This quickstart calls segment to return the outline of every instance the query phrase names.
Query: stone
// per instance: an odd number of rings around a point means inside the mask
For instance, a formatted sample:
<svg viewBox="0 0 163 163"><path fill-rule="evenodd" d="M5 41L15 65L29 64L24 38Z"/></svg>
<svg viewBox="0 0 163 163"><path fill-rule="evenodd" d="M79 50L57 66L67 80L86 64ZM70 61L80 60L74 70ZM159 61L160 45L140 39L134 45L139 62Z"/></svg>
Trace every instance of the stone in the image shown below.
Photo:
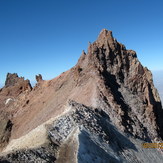
<svg viewBox="0 0 163 163"><path fill-rule="evenodd" d="M17 74L16 73L10 74L12 73L8 73L6 79L5 83L5 87L13 86L18 82L19 78Z"/></svg>
<svg viewBox="0 0 163 163"><path fill-rule="evenodd" d="M38 83L42 81L43 81L42 76L43 75L40 74L36 75L36 80Z"/></svg>

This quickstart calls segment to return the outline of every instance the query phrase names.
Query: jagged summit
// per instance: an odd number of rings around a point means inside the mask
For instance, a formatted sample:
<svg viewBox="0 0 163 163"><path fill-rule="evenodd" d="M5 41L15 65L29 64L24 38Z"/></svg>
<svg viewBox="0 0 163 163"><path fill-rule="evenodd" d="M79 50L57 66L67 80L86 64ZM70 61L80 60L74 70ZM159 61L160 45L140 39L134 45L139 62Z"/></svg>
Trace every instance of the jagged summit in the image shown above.
<svg viewBox="0 0 163 163"><path fill-rule="evenodd" d="M15 85L16 81L17 83L18 77L17 73L12 73L14 74L8 73L6 78L5 85L7 87Z"/></svg>
<svg viewBox="0 0 163 163"><path fill-rule="evenodd" d="M101 32L96 41L89 45L87 55L82 55L77 65L83 69L83 71L92 70L89 72L93 73L93 72L103 80L103 84L108 90L103 92L103 96L106 92L105 98L113 104L116 100L116 102L120 108L116 111L121 110L127 116L122 116L123 119L122 122L129 121L129 127L132 122L133 117L128 117L130 111L133 109L134 113L139 112L143 113L145 115L134 115L138 118L138 122L143 120L143 126L149 127L149 132L153 132L152 126L157 129L158 132L160 132L160 136L163 136L162 130L163 128L163 123L160 117L163 115L162 108L159 96L157 91L154 87L151 72L146 68L144 68L138 59L135 51L131 50L127 50L124 45L118 42L114 39L111 31L105 29L101 31ZM113 95L113 101L107 98ZM143 119L144 116L150 119ZM111 90L111 94L109 96L108 94ZM114 107L113 111L117 110ZM136 100L133 100L133 96ZM115 118L115 115L112 116ZM152 122L150 126L149 125Z"/></svg>
<svg viewBox="0 0 163 163"><path fill-rule="evenodd" d="M121 150L121 152L116 151L120 156L112 157L106 152L104 162L110 160L115 161L119 157L119 162L124 162L121 160L128 160L127 156L123 149L128 151L134 159L138 157L129 147L133 143L140 144L141 141L152 142L155 140L160 141L163 139L163 111L159 95L153 84L152 76L151 72L140 63L138 59L135 51L126 49L124 45L118 42L113 36L111 31L103 29L99 35L96 41L89 45L87 54L83 51L81 56L74 67L55 78L49 81L43 80L41 75L36 76L37 84L34 88L29 91L21 91L18 96L14 97L12 104L5 105L5 111L9 115L13 125L9 144L3 150L3 152L10 152L12 148L16 150L20 160L22 153L29 154L30 151L20 151L25 148L41 147L44 146L44 149L49 149L46 145L47 139L53 144L57 141L57 146L56 150L60 151L60 155L55 155L56 159L62 160L61 156L66 150L71 152L72 148L77 150L78 156L72 156L66 159L82 158L80 161L84 161L79 146L73 146L72 143L77 141L77 144L84 144L86 138L88 144L99 144L101 139L107 149L101 149L102 144L95 148L102 151L110 151L110 148ZM125 142L121 144L121 149L117 144L119 134ZM144 151L144 155L140 160L145 163L149 153ZM80 148L91 152L87 145ZM0 98L4 91L11 87L1 89ZM137 144L132 150L140 150ZM90 156L92 163L95 153ZM17 82L7 82L17 86ZM50 138L45 137L50 133ZM10 96L6 95L5 100ZM96 136L96 140L91 138ZM132 138L132 143L128 140ZM1 98L2 103L5 99ZM13 94L10 94L11 99ZM18 77L13 75L16 79ZM102 131L101 135L98 133ZM126 142L127 147L124 146ZM47 127L50 126L51 130ZM111 126L114 126L114 130ZM41 150L36 148L36 150ZM7 159L12 159L12 157Z"/></svg>
<svg viewBox="0 0 163 163"><path fill-rule="evenodd" d="M39 84L39 82L43 81L42 75L41 74L37 74L39 75L36 75L36 80Z"/></svg>
<svg viewBox="0 0 163 163"><path fill-rule="evenodd" d="M11 96L16 97L20 94L25 91L31 91L32 89L32 87L29 80L28 79L26 80L25 81L24 77L19 77L17 73L8 73L6 77L5 85L1 90L1 95L10 97Z"/></svg>
<svg viewBox="0 0 163 163"><path fill-rule="evenodd" d="M102 41L106 40L110 41L114 41L113 34L112 36L112 31L110 31L106 29L102 29L98 37L97 41Z"/></svg>
<svg viewBox="0 0 163 163"><path fill-rule="evenodd" d="M98 37L97 41L101 46L105 44L108 44L111 48L115 48L115 44L117 43L115 38L113 37L112 32L113 31L109 31L105 29L103 29L100 33Z"/></svg>

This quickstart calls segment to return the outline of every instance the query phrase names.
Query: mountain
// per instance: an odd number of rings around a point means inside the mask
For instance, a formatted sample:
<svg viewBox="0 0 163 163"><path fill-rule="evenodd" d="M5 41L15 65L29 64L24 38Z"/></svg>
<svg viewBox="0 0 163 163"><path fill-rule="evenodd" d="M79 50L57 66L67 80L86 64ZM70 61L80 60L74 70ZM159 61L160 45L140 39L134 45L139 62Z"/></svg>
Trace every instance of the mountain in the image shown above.
<svg viewBox="0 0 163 163"><path fill-rule="evenodd" d="M83 51L77 63L74 67L55 78L49 81L43 80L41 75L36 76L37 84L32 88L29 80L24 80L24 78L19 78L17 74L8 74L5 85L0 91L0 100L1 112L0 127L1 161L12 162L58 162L63 163L68 162L87 162L91 163L108 162L161 162L163 157L160 149L147 149L142 146L143 143L161 142L163 138L163 111L159 95L154 85L151 72L139 62L136 52L132 50L127 50L124 45L118 42L113 36L111 31L103 29L100 33L96 41L89 45L87 54Z"/></svg>

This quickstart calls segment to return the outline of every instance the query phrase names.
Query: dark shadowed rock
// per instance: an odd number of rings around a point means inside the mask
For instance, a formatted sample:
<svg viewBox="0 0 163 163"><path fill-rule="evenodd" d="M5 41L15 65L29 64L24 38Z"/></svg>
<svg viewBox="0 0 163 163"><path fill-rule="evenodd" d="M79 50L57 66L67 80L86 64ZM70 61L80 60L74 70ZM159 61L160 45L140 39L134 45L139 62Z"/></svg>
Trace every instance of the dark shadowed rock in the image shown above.
<svg viewBox="0 0 163 163"><path fill-rule="evenodd" d="M0 118L0 152L3 148L4 147L5 147L8 142L10 137L13 124L10 119L7 119L9 118L1 113Z"/></svg>

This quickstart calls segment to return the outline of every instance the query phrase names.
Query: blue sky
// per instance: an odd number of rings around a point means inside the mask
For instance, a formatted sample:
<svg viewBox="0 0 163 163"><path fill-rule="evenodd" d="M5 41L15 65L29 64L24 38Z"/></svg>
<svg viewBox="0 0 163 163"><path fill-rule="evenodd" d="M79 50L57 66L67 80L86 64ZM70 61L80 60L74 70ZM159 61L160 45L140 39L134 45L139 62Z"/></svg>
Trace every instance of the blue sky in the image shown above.
<svg viewBox="0 0 163 163"><path fill-rule="evenodd" d="M51 79L75 65L83 49L87 51L88 41L93 42L97 37L102 28L106 28L113 31L113 35L120 42L126 45L127 49L132 49L136 51L140 61L151 70L163 70L163 6L163 0L102 0L39 0L0 0L0 71L0 83L4 83L7 72L16 73L19 75L34 81L36 74L41 73L44 79Z"/></svg>

